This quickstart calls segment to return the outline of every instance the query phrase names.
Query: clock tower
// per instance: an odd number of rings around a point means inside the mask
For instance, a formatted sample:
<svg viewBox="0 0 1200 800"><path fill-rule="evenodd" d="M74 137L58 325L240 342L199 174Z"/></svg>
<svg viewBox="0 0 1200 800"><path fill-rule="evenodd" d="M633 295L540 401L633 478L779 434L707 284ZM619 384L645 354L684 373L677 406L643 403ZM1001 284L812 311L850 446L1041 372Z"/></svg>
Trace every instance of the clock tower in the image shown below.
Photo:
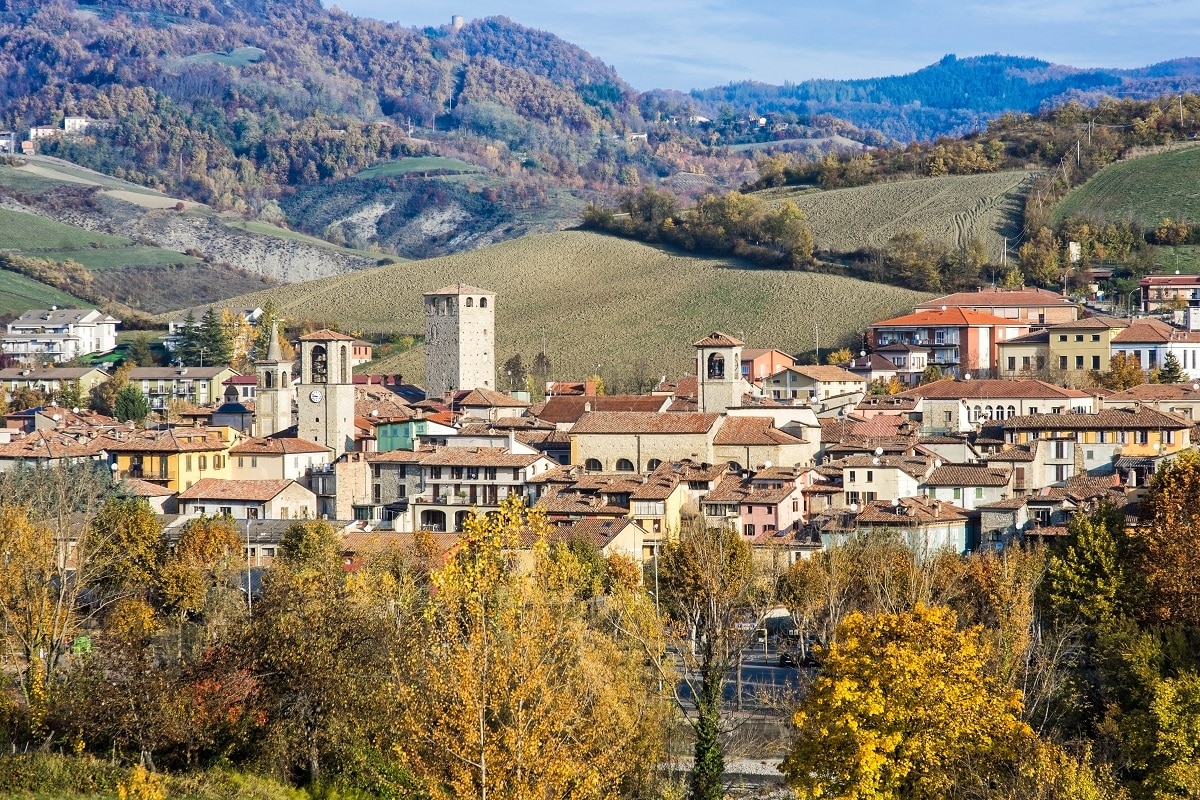
<svg viewBox="0 0 1200 800"><path fill-rule="evenodd" d="M256 395L254 426L254 435L258 437L269 437L292 426L293 409L295 398L295 392L291 379L292 363L284 360L281 355L276 324L272 322L266 358L255 363L258 380Z"/></svg>
<svg viewBox="0 0 1200 800"><path fill-rule="evenodd" d="M320 443L334 450L335 457L353 449L355 429L354 425L355 397L351 367L351 351L354 338L334 331L324 330L300 337L300 355L301 379L298 388L298 437Z"/></svg>

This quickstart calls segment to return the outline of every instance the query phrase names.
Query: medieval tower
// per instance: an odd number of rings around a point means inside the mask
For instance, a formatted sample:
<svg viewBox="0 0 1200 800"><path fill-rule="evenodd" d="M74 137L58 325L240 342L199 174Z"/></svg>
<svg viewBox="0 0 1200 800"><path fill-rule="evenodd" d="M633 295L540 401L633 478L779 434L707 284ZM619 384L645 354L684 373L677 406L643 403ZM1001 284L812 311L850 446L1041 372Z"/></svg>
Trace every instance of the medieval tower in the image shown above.
<svg viewBox="0 0 1200 800"><path fill-rule="evenodd" d="M495 388L494 318L495 310L495 294L486 290L463 284L455 284L424 294L426 371L426 395L432 399L440 398L448 391L455 389Z"/></svg>
<svg viewBox="0 0 1200 800"><path fill-rule="evenodd" d="M300 344L301 381L298 390L298 437L319 443L332 449L337 457L353 449L354 441L355 392L351 367L351 355L354 338L334 331L323 330L301 337Z"/></svg>

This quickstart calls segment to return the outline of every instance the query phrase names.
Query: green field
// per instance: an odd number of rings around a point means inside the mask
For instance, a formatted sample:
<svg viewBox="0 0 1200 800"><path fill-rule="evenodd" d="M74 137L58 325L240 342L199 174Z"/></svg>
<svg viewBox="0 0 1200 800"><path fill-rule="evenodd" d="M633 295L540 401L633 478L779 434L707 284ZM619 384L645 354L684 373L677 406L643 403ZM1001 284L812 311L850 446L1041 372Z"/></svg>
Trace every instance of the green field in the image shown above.
<svg viewBox="0 0 1200 800"><path fill-rule="evenodd" d="M86 230L27 213L0 209L0 250L12 250L28 256L60 261L71 259L79 262L90 269L102 270L137 265L161 265L198 262L193 257L165 249L137 244L129 239Z"/></svg>
<svg viewBox="0 0 1200 800"><path fill-rule="evenodd" d="M322 239L300 232L267 223L252 221L234 221L226 223L231 227L239 228L248 232L292 240L315 246L355 254L370 259L378 260L384 258L388 258L398 261L408 260L396 256L386 255L381 253L342 247Z"/></svg>
<svg viewBox="0 0 1200 800"><path fill-rule="evenodd" d="M1153 228L1164 218L1200 223L1200 146L1191 146L1183 149L1159 153L1115 163L1105 168L1068 195L1055 209L1054 220L1056 224L1070 215L1096 219L1133 222L1143 228Z"/></svg>
<svg viewBox="0 0 1200 800"><path fill-rule="evenodd" d="M1158 270L1161 274L1171 274L1177 271L1181 274L1195 274L1200 273L1200 246L1194 245L1184 245L1173 247L1151 247Z"/></svg>
<svg viewBox="0 0 1200 800"><path fill-rule="evenodd" d="M402 159L381 163L357 173L353 177L363 179L368 179L420 172L442 171L451 172L482 172L481 168L458 159L435 156L423 156Z"/></svg>
<svg viewBox="0 0 1200 800"><path fill-rule="evenodd" d="M189 63L198 64L217 64L225 66L234 66L241 67L260 61L265 55L265 50L255 47L247 46L234 49L229 52L207 52L187 56L184 60Z"/></svg>
<svg viewBox="0 0 1200 800"><path fill-rule="evenodd" d="M637 364L655 378L694 370L691 342L720 329L756 347L776 347L789 352L812 351L818 329L823 350L841 344L858 347L863 329L873 321L910 310L930 295L841 277L795 271L755 269L733 260L693 257L631 241L588 232L571 231L517 239L463 254L395 265L261 291L227 300L229 307L261 305L269 298L290 318L332 322L366 334L379 331L423 333L422 293L459 281L496 291L496 365L517 353L529 364L545 340L555 376L581 378L601 363L601 376L628 376ZM423 379L423 348L416 348L371 366L372 371L400 372L414 381Z"/></svg>
<svg viewBox="0 0 1200 800"><path fill-rule="evenodd" d="M44 285L18 273L0 270L0 315L19 314L32 309L47 308L51 305L62 307L92 307L93 305L54 288Z"/></svg>
<svg viewBox="0 0 1200 800"><path fill-rule="evenodd" d="M1030 173L1017 171L965 176L950 176L878 183L865 186L814 192L810 187L803 187L794 192L767 190L759 194L771 203L790 198L804 211L818 248L842 252L882 246L899 231L921 231L926 237L959 248L976 236L983 240L992 259L1000 262L1005 237L1014 238L1020 229L1021 198Z"/></svg>

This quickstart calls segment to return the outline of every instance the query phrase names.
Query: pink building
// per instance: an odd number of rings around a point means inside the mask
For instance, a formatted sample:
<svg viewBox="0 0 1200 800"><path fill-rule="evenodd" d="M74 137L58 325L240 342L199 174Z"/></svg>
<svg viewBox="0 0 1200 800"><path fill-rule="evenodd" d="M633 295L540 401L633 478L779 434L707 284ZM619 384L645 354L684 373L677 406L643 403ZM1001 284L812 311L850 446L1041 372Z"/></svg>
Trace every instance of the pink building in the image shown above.
<svg viewBox="0 0 1200 800"><path fill-rule="evenodd" d="M702 501L704 515L710 524L725 524L735 527L745 538L754 538L766 533L781 534L795 531L806 522L805 501L802 490L814 475L813 471L778 467L767 467L745 477L731 476L724 478Z"/></svg>

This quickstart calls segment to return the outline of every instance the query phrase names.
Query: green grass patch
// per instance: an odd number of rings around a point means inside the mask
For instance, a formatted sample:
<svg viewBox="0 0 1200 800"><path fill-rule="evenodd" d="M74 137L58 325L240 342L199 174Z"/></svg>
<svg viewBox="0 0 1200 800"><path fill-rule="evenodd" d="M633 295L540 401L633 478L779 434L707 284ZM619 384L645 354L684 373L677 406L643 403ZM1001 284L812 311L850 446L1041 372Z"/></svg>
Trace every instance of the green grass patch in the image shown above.
<svg viewBox="0 0 1200 800"><path fill-rule="evenodd" d="M94 304L74 297L62 291L33 280L21 274L0 269L0 314L19 314L29 310L44 308L54 305L61 307L92 307Z"/></svg>
<svg viewBox="0 0 1200 800"><path fill-rule="evenodd" d="M1184 245L1173 247L1153 247L1152 249L1158 270L1162 274L1172 274L1177 271L1181 274L1195 274L1200 273L1200 245Z"/></svg>
<svg viewBox="0 0 1200 800"><path fill-rule="evenodd" d="M22 251L27 255L61 261L72 259L81 263L90 270L117 269L130 266L189 264L199 263L199 258L157 247L141 245L132 245L123 247L89 248L69 250Z"/></svg>
<svg viewBox="0 0 1200 800"><path fill-rule="evenodd" d="M217 64L228 66L244 67L262 60L266 51L260 48L251 46L245 46L226 52L208 52L196 54L185 57L186 62L196 64Z"/></svg>
<svg viewBox="0 0 1200 800"><path fill-rule="evenodd" d="M1153 228L1164 218L1200 223L1200 188L1195 179L1200 170L1200 145L1115 163L1105 168L1069 194L1055 209L1054 220L1055 224L1070 216L1116 221L1130 221L1144 228Z"/></svg>
<svg viewBox="0 0 1200 800"><path fill-rule="evenodd" d="M0 186L27 193L38 193L61 185L66 182L7 166L0 166Z"/></svg>
<svg viewBox="0 0 1200 800"><path fill-rule="evenodd" d="M23 212L0 209L0 249L27 251L32 250L77 250L90 247L123 247L133 244L129 239L86 230Z"/></svg>
<svg viewBox="0 0 1200 800"><path fill-rule="evenodd" d="M421 172L439 171L460 172L482 172L481 168L458 159L435 156L423 156L402 159L381 163L357 173L353 178L368 179Z"/></svg>
<svg viewBox="0 0 1200 800"><path fill-rule="evenodd" d="M279 227L271 224L253 221L227 222L230 227L239 228L248 232L292 240L315 246L342 252L347 252L378 261L385 258L389 258L396 262L408 260L403 258L365 250L342 247L322 239L301 232Z"/></svg>

